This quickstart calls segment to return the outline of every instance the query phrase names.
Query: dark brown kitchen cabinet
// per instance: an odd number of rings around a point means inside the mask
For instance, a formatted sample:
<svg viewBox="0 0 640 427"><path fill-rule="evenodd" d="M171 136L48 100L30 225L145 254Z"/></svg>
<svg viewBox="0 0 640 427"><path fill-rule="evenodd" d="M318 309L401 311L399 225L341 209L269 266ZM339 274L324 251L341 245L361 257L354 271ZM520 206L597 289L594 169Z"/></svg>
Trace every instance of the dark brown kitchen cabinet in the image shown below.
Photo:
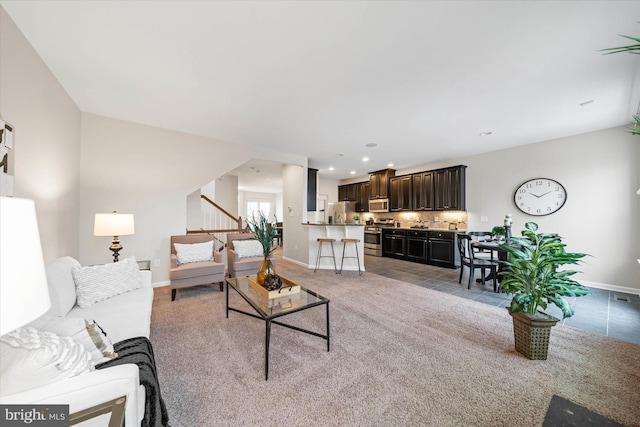
<svg viewBox="0 0 640 427"><path fill-rule="evenodd" d="M370 173L370 199L385 199L389 197L389 179L395 176L395 170L391 169L387 169L379 171Z"/></svg>
<svg viewBox="0 0 640 427"><path fill-rule="evenodd" d="M451 268L456 268L456 265L459 264L459 255L457 255L456 246L456 240L457 236L454 232L436 231L428 231L428 264Z"/></svg>
<svg viewBox="0 0 640 427"><path fill-rule="evenodd" d="M390 186L390 211L411 211L413 202L412 197L412 175L407 175L405 176L394 177L389 180Z"/></svg>
<svg viewBox="0 0 640 427"><path fill-rule="evenodd" d="M389 229L382 229L382 246L383 256L401 259L405 259L405 234L406 234L405 230Z"/></svg>
<svg viewBox="0 0 640 427"><path fill-rule="evenodd" d="M435 210L465 210L465 176L466 166L459 166L433 171Z"/></svg>
<svg viewBox="0 0 640 427"><path fill-rule="evenodd" d="M423 172L412 175L413 183L413 189L412 193L413 199L413 211L419 211L434 210L434 197L433 172Z"/></svg>
<svg viewBox="0 0 640 427"><path fill-rule="evenodd" d="M368 212L369 207L368 206L370 192L369 187L370 189L370 182L367 181L356 184L356 212Z"/></svg>
<svg viewBox="0 0 640 427"><path fill-rule="evenodd" d="M428 231L418 231L410 230L406 232L405 242L406 246L406 260L415 262L424 263L428 262Z"/></svg>
<svg viewBox="0 0 640 427"><path fill-rule="evenodd" d="M339 201L357 201L357 194L356 196L357 191L356 184L350 184L338 186L338 197Z"/></svg>

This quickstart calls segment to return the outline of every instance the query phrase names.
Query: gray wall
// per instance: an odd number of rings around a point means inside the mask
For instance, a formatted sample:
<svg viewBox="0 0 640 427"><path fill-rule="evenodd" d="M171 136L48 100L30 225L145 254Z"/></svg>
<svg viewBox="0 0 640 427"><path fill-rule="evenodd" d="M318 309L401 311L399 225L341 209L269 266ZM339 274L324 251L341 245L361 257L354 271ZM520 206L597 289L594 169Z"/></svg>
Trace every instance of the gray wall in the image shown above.
<svg viewBox="0 0 640 427"><path fill-rule="evenodd" d="M14 127L15 175L14 196L35 200L45 263L63 254L77 257L79 252L78 232L79 210L80 111L6 13L4 9L0 8L0 116Z"/></svg>
<svg viewBox="0 0 640 427"><path fill-rule="evenodd" d="M579 269L584 273L574 276L579 280L613 289L640 291L640 232L640 197L635 193L640 187L640 137L631 135L623 126L494 152L449 160L397 171L396 175L462 164L467 165L466 200L469 230L490 230L493 225L502 225L506 213L512 213L514 234L519 234L527 221L535 221L545 232L556 232L562 236L570 251L583 252L591 255ZM534 217L520 212L513 203L514 190L524 181L538 177L551 178L563 184L568 194L566 203L560 210L550 216ZM482 216L488 216L488 223L479 222Z"/></svg>
<svg viewBox="0 0 640 427"><path fill-rule="evenodd" d="M82 113L80 196L80 261L83 265L110 261L110 253L107 249L110 244L109 237L96 237L92 235L94 213L115 211L135 214L136 230L135 235L120 237L123 247L122 256L135 255L137 259L160 260L160 265L153 266L153 282L164 282L168 280L169 260L169 236L177 234L184 234L187 222L187 197L206 184L255 157L297 164L306 163L305 158L237 144L231 144L196 136L114 119ZM292 198L302 198L294 194Z"/></svg>

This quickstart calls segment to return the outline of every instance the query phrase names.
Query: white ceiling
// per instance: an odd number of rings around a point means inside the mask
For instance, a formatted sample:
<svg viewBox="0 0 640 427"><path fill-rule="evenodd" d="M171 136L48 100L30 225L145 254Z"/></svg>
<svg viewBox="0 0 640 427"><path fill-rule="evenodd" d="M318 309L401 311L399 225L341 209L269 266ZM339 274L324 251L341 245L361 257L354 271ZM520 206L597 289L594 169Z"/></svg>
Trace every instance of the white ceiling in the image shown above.
<svg viewBox="0 0 640 427"><path fill-rule="evenodd" d="M600 49L627 44L620 35L640 36L640 1L452 1L264 1L0 1L0 2L82 111L210 137L309 156L309 166L320 169L320 175L341 179L385 168L390 161L397 169L627 124L636 112L640 98L640 55L627 54L603 55Z"/></svg>

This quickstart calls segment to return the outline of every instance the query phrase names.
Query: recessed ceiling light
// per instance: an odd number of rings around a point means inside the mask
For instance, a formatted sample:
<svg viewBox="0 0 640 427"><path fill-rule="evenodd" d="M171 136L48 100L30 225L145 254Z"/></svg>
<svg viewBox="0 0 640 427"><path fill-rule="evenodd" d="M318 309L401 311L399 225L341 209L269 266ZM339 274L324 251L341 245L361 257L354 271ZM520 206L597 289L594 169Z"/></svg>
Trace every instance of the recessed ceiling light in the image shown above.
<svg viewBox="0 0 640 427"><path fill-rule="evenodd" d="M334 167L332 167L332 166L327 169L330 171L334 171L335 170Z"/></svg>
<svg viewBox="0 0 640 427"><path fill-rule="evenodd" d="M366 157L366 156L362 158L363 163L364 162L368 162L369 161L369 157Z"/></svg>
<svg viewBox="0 0 640 427"><path fill-rule="evenodd" d="M356 173L357 172L353 170L349 172L351 173L349 174L355 175Z"/></svg>
<svg viewBox="0 0 640 427"><path fill-rule="evenodd" d="M392 167L395 165L393 163L389 163L388 162L387 167Z"/></svg>
<svg viewBox="0 0 640 427"><path fill-rule="evenodd" d="M377 146L377 144L375 143L368 143L364 145L367 147L372 148Z"/></svg>
<svg viewBox="0 0 640 427"><path fill-rule="evenodd" d="M487 136L492 135L492 132L490 131L485 131L487 132L483 132L479 133L479 136Z"/></svg>

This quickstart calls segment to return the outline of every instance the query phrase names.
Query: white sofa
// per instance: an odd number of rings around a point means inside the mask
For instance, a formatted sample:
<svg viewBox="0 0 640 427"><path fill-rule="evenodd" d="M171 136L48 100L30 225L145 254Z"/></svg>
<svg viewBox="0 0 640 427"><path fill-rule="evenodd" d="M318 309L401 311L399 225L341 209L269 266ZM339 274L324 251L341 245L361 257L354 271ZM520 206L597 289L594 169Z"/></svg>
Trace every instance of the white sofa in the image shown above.
<svg viewBox="0 0 640 427"><path fill-rule="evenodd" d="M81 266L78 261L70 257L55 259L46 269L52 307L45 316L53 316L94 320L104 331L113 344L124 339L142 336L148 338L150 333L150 325L153 296L150 271L140 271L141 283L139 288L122 293L84 308L80 307L77 303L76 287L72 273L72 268ZM138 367L134 364L123 364L80 374L70 378L66 378L47 384L16 393L5 395L0 389L0 404L70 404L70 413L74 413L121 396L126 396L125 422L127 426L139 426L144 416L145 398L145 388L140 384ZM38 319L31 325L38 325Z"/></svg>

